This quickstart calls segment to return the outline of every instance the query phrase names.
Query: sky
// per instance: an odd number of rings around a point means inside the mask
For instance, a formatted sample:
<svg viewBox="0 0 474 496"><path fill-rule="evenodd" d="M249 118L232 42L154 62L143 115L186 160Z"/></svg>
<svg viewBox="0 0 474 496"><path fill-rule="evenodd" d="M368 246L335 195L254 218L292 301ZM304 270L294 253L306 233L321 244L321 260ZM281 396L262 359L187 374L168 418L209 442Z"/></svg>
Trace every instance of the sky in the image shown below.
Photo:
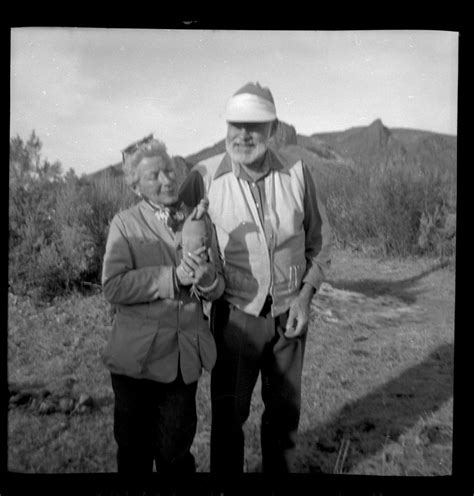
<svg viewBox="0 0 474 496"><path fill-rule="evenodd" d="M73 167L77 175L87 174L119 162L122 148L150 133L166 143L169 154L185 156L212 145L224 138L226 129L223 113L228 98L248 81L258 82L272 91L279 119L294 126L298 134L309 135L319 132L337 131L370 124L379 117L386 126L420 129L457 135L458 33L451 31L408 30L302 31L89 28L30 27L11 29L11 72L10 137L19 135L25 142L33 130L43 143L42 157L50 162L60 161L65 172Z"/></svg>

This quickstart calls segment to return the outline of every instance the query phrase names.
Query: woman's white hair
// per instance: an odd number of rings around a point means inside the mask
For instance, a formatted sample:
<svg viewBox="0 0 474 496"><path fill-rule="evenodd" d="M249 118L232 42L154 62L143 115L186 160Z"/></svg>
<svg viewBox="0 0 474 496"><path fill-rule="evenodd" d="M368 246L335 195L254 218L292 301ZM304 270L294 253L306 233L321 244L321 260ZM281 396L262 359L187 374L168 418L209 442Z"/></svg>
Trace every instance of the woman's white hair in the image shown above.
<svg viewBox="0 0 474 496"><path fill-rule="evenodd" d="M171 159L167 151L166 145L160 140L154 138L145 142L138 144L132 152L123 154L122 168L124 175L124 179L127 185L131 187L135 192L139 180L137 172L137 167L143 158L156 157L161 157L167 165L171 163Z"/></svg>

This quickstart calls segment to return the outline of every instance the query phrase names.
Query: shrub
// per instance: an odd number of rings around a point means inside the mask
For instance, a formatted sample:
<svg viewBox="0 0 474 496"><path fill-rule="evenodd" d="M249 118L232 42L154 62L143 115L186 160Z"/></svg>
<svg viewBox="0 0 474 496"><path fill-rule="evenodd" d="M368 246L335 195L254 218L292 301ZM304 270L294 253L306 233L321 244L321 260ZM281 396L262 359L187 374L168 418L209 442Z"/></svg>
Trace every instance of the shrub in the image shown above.
<svg viewBox="0 0 474 496"><path fill-rule="evenodd" d="M84 178L69 181L64 186L57 199L55 220L56 230L59 234L57 242L60 255L64 260L68 276L69 285L79 286L83 283L90 283L99 284L103 257L105 252L105 246L110 222L115 213L131 205L136 199L120 178L105 176L90 181Z"/></svg>
<svg viewBox="0 0 474 496"><path fill-rule="evenodd" d="M9 288L15 293L23 294L32 292L41 298L50 298L72 289L100 283L100 275L109 223L116 212L131 205L136 199L120 178L104 175L91 179L84 177L78 179L73 170L62 176L60 163L52 164L41 160L41 142L33 132L26 144L18 136L10 140L9 243Z"/></svg>
<svg viewBox="0 0 474 496"><path fill-rule="evenodd" d="M100 274L107 238L109 225L114 215L118 212L131 206L137 201L137 197L130 190L121 177L115 177L108 175L104 175L83 185L83 193L84 199L89 208L87 215L83 215L82 224L90 235L95 248L94 262L90 269L90 276L98 282L100 279Z"/></svg>
<svg viewBox="0 0 474 496"><path fill-rule="evenodd" d="M33 131L29 139L25 144L18 136L10 140L10 146L9 215L9 286L16 292L25 292L33 286L38 283L38 257L43 247L51 242L54 235L54 228L53 215L56 196L61 184L60 177L61 167L59 163L50 164L46 161L41 162L40 157L41 143Z"/></svg>
<svg viewBox="0 0 474 496"><path fill-rule="evenodd" d="M452 226L452 216L456 209L456 180L455 171L402 164L394 164L387 168L369 168L347 171L327 179L322 187L326 192L326 202L328 218L334 232L336 242L343 246L347 245L360 248L369 243L376 246L377 250L385 255L406 256L412 254L443 254L453 255L455 243ZM451 228L447 234L446 224L449 220ZM447 247L445 234L451 236Z"/></svg>
<svg viewBox="0 0 474 496"><path fill-rule="evenodd" d="M35 269L35 276L29 278L34 288L35 295L40 299L50 299L64 292L68 287L68 279L62 258L59 255L55 244L49 244L43 246L40 251L36 260Z"/></svg>
<svg viewBox="0 0 474 496"><path fill-rule="evenodd" d="M363 176L359 171L350 171L340 173L335 177L326 180L322 187L326 192L326 203L328 219L331 226L337 243L343 247L348 246L358 246L364 239L364 242L372 238L376 235L375 224L373 217L374 213L372 209L372 199Z"/></svg>

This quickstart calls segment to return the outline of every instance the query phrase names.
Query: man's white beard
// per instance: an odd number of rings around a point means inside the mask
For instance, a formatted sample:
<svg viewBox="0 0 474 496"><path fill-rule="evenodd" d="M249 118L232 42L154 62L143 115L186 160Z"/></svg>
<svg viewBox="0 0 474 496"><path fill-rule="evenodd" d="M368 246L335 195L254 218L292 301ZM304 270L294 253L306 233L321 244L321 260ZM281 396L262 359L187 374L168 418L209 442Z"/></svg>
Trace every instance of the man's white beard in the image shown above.
<svg viewBox="0 0 474 496"><path fill-rule="evenodd" d="M251 165L253 163L263 157L268 147L266 143L259 143L254 147L250 153L246 152L233 150L232 144L226 138L226 150L233 162L247 166Z"/></svg>

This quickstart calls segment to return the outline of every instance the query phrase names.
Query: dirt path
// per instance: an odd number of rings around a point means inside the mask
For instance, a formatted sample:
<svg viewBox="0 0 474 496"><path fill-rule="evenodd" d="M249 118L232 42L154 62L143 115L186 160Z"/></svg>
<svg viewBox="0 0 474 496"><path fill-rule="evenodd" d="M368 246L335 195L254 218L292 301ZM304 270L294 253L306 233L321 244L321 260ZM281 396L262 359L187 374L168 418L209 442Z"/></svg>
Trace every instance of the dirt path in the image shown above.
<svg viewBox="0 0 474 496"><path fill-rule="evenodd" d="M333 260L333 269L312 304L313 320L309 330L304 377L302 428L301 471L399 475L446 475L451 469L452 414L455 272L453 266L442 265L432 260L377 260L347 252L335 252Z"/></svg>
<svg viewBox="0 0 474 496"><path fill-rule="evenodd" d="M437 333L446 331L446 327L453 329L454 313L454 300L455 274L454 267L441 264L432 260L368 260L367 258L346 252L336 252L333 262L333 267L327 283L321 288L320 295L315 304L320 311L322 318L335 321L370 322L375 325L386 320L395 320L399 318L412 316Z"/></svg>

